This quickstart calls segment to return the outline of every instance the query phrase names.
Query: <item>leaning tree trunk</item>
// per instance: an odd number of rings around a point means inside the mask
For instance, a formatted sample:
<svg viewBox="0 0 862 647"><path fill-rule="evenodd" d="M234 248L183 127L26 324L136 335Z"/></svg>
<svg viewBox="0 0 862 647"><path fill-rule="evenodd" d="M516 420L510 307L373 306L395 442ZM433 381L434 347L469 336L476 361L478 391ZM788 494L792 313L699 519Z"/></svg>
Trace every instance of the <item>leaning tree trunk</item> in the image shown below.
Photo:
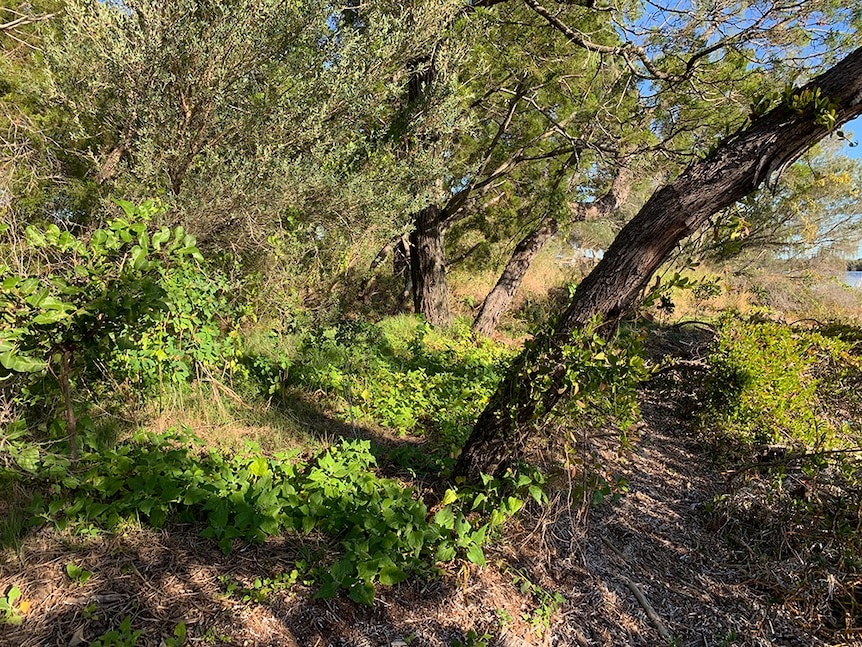
<svg viewBox="0 0 862 647"><path fill-rule="evenodd" d="M473 330L486 335L491 335L495 329L500 317L509 307L513 298L532 262L545 245L560 230L560 224L556 219L546 215L539 223L537 227L517 245L498 282L486 298L473 324ZM609 217L627 199L631 186L631 173L626 167L620 167L617 172L606 194L592 201L569 204L571 214L567 221L573 222L591 221Z"/></svg>
<svg viewBox="0 0 862 647"><path fill-rule="evenodd" d="M406 312L413 290L413 283L411 267L411 257L409 236L403 234L399 239L395 248L395 252L393 260L393 276L400 280L401 284L401 291L397 299L396 308L396 313Z"/></svg>
<svg viewBox="0 0 862 647"><path fill-rule="evenodd" d="M559 224L555 218L545 217L532 232L519 242L495 286L487 295L472 326L473 330L484 335L491 335L495 329L501 315L507 311L533 260L543 247L559 231Z"/></svg>
<svg viewBox="0 0 862 647"><path fill-rule="evenodd" d="M425 315L428 322L435 326L447 326L452 322L449 304L449 293L446 279L444 245L445 218L443 212L436 205L432 204L416 213L414 230L410 236L410 260L415 312Z"/></svg>
<svg viewBox="0 0 862 647"><path fill-rule="evenodd" d="M830 133L827 128L818 124L811 109L800 114L782 105L753 122L748 128L723 142L709 157L691 167L675 181L656 192L616 238L602 260L581 283L554 330L535 338L516 360L477 421L454 470L454 476L476 481L482 473L500 476L513 459L519 456L536 422L551 411L562 396L565 373L562 346L573 331L596 319L615 320L629 309L655 270L663 263L680 240L694 233L711 215L733 204L800 156L806 150ZM841 124L862 113L862 47L800 90L819 88L822 95L835 103L835 124Z"/></svg>

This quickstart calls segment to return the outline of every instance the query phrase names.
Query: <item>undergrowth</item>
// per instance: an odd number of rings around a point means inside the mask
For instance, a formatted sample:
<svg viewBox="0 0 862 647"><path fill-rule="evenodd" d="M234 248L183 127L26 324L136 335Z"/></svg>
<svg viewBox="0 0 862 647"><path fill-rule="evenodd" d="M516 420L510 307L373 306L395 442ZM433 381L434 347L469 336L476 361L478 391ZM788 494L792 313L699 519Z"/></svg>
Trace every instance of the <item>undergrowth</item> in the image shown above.
<svg viewBox="0 0 862 647"><path fill-rule="evenodd" d="M432 435L451 451L461 445L474 421L499 382L513 351L487 339L474 339L467 326L457 325L447 333L435 330L415 317L396 317L377 324L355 321L342 321L337 326L316 329L305 337L290 372L290 382L308 391L326 393L329 401L345 418L371 422L403 434Z"/></svg>
<svg viewBox="0 0 862 647"><path fill-rule="evenodd" d="M862 419L858 386L862 370L860 359L862 331L854 326L831 324L811 328L793 327L768 321L727 317L720 324L709 360L705 407L699 424L737 454L741 464L730 473L728 491L715 499L711 509L727 540L757 572L763 586L812 625L824 624L832 631L858 631L862 624Z"/></svg>
<svg viewBox="0 0 862 647"><path fill-rule="evenodd" d="M372 604L375 586L395 584L413 573L432 573L436 564L459 558L484 566L484 548L501 524L522 507L527 496L544 501L539 473L525 473L504 483L486 478L480 487L453 487L430 509L416 487L377 475L369 441L344 441L306 460L299 460L295 452L264 456L256 446L249 445L246 452L232 455L195 448L195 439L183 430L164 435L142 434L109 450L82 452L77 470L71 472L68 457L47 453L30 466L29 483L37 493L28 509L31 525L51 524L85 534L117 529L130 522L160 527L170 522L192 523L201 528L201 536L215 540L224 552L232 551L236 540L260 542L270 536L286 533L302 537L315 534L328 540L331 549L321 565L312 567L309 576L319 583L318 597L330 597L342 588L357 602Z"/></svg>

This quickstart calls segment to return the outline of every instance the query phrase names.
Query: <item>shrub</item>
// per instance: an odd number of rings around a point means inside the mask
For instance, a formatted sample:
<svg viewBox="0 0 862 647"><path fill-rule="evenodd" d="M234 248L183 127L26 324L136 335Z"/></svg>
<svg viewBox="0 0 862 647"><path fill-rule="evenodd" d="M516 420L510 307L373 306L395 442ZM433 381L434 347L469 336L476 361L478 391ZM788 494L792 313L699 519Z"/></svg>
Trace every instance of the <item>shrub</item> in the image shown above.
<svg viewBox="0 0 862 647"><path fill-rule="evenodd" d="M205 454L194 449L195 439L182 430L163 435L143 434L110 450L82 453L77 473L70 474L68 458L45 454L32 471L32 485L44 494L36 497L30 509L33 524L51 523L85 532L114 528L132 520L159 527L172 519L200 526L202 536L215 540L228 553L237 540L258 541L279 533L322 534L336 551L335 558L309 573L322 585L317 596L326 597L343 588L355 601L371 604L375 586L395 584L414 572L431 570L435 564L460 557L483 566L485 562L482 546L490 540L492 531L522 507L524 495L543 500L540 474L522 475L507 484L487 478L479 489L449 489L431 511L414 487L378 475L368 441L344 441L302 462L294 454L261 455L258 447L248 444L246 453L230 455L212 450Z"/></svg>
<svg viewBox="0 0 862 647"><path fill-rule="evenodd" d="M393 429L400 433L434 433L452 447L460 445L470 426L496 387L512 351L487 339L474 340L465 326L445 332L432 329L418 319L403 317L386 321L377 326L360 322L344 321L334 327L318 329L304 340L291 374L293 380L307 389L325 391L342 411Z"/></svg>
<svg viewBox="0 0 862 647"><path fill-rule="evenodd" d="M10 378L18 404L36 409L39 404L51 412L59 399L63 404L72 460L76 451L76 424L72 388L78 376L96 366L110 354L120 333L142 330L143 322L165 307L165 293L157 279L160 270L173 266L188 266L203 260L193 238L180 227L172 231L165 227L151 233L147 222L163 208L152 199L138 206L118 200L126 217L114 219L85 237L79 237L53 223L43 230L32 226L26 228L25 264L20 270L0 265L0 318L4 327L0 343L0 379ZM62 400L46 389L49 374L56 377ZM40 382L42 402L36 394ZM8 232L9 226L3 225L0 234Z"/></svg>
<svg viewBox="0 0 862 647"><path fill-rule="evenodd" d="M710 358L706 406L700 421L704 428L716 430L746 450L758 443L782 443L752 457L746 451L741 468L731 473L729 492L716 498L711 509L720 517L723 533L754 567L777 599L790 601L794 614L818 630L857 631L862 624L862 591L859 587L862 549L862 497L862 411L857 393L862 369L859 358L862 329L833 323L813 329L803 329L760 320L739 320L728 317L721 323Z"/></svg>
<svg viewBox="0 0 862 647"><path fill-rule="evenodd" d="M850 345L836 337L828 337L814 330L808 330L757 319L742 320L727 316L721 323L708 360L710 368L706 383L706 407L701 419L702 426L719 429L737 439L750 443L796 442L813 445L829 434L828 412L822 405L818 368L830 362L847 363Z"/></svg>

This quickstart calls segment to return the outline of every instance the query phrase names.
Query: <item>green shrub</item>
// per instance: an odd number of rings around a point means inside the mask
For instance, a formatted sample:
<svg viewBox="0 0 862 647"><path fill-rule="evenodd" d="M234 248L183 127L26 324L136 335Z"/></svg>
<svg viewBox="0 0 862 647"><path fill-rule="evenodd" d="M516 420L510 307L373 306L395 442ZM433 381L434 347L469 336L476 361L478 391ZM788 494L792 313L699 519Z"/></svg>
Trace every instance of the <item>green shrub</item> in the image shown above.
<svg viewBox="0 0 862 647"><path fill-rule="evenodd" d="M708 360L710 368L706 383L706 407L701 419L702 426L718 429L747 443L795 442L813 446L832 434L828 414L822 405L818 367L830 362L846 363L850 345L836 337L828 337L814 330L799 329L773 322L726 317L721 323Z"/></svg>
<svg viewBox="0 0 862 647"><path fill-rule="evenodd" d="M149 221L163 210L160 204L152 200L137 205L118 200L125 216L107 222L105 227L79 237L53 223L44 229L28 226L23 233L22 267L0 266L0 381L4 381L4 399L29 412L56 414L57 403L62 403L71 456L76 454L76 428L80 411L72 390L83 382L90 387L106 381L101 368L116 347L118 338L141 335L159 311L166 309L166 292L157 279L173 268L195 268L203 259L193 239L183 228L149 230ZM9 225L1 226L0 234L8 233ZM81 415L81 427L90 426ZM43 416L39 422L48 426Z"/></svg>
<svg viewBox="0 0 862 647"><path fill-rule="evenodd" d="M714 499L712 506L727 539L755 569L754 577L770 586L777 600L789 600L794 614L819 629L858 631L862 623L862 590L858 587L862 566L862 511L859 494L862 488L862 409L858 392L862 371L859 357L862 332L858 327L832 324L809 330L760 320L740 320L727 317L722 321L713 345L701 426L719 431L743 450L741 468L731 473L728 492ZM751 444L782 443L751 459Z"/></svg>
<svg viewBox="0 0 862 647"><path fill-rule="evenodd" d="M644 360L643 337L638 330L624 330L610 340L599 334L596 326L589 326L582 331L573 333L562 349L566 365L564 384L568 396L569 410L576 424L584 428L599 429L611 425L616 426L622 433L623 441L629 427L640 419L638 396L639 385L649 377L649 370Z"/></svg>
<svg viewBox="0 0 862 647"><path fill-rule="evenodd" d="M192 448L193 438L183 431L164 435L144 434L111 450L82 453L77 472L70 474L68 458L43 454L30 480L39 493L31 506L32 524L50 523L84 532L115 528L132 520L159 527L171 519L198 525L202 536L215 540L226 553L237 540L258 541L285 531L303 535L316 532L328 537L338 556L329 564L310 573L322 585L317 595L326 597L343 588L356 601L371 604L375 586L394 584L414 572L431 570L436 562L446 562L459 557L484 566L483 545L490 540L492 531L521 508L525 495L543 501L540 474L523 474L507 483L486 479L480 488L447 489L441 502L431 512L415 488L375 474L375 460L367 441L344 441L302 462L293 454L260 455L258 448L250 444L246 454L229 455L215 451L200 453Z"/></svg>
<svg viewBox="0 0 862 647"><path fill-rule="evenodd" d="M296 364L291 370L292 380L307 389L325 391L344 412L405 433L434 433L452 447L460 445L474 420L496 387L513 352L486 339L474 340L466 326L446 332L434 330L416 318L399 317L386 321L377 326L361 322L345 321L334 327L317 330L306 338L297 355Z"/></svg>
<svg viewBox="0 0 862 647"><path fill-rule="evenodd" d="M235 302L230 296L236 289L225 274L204 264L196 266L159 267L156 284L163 293L164 308L148 314L116 334L116 350L111 356L109 365L118 381L126 381L137 389L153 391L167 383L179 384L211 374L221 377L238 369L245 374L239 363L241 356L240 324L251 315L247 306Z"/></svg>
<svg viewBox="0 0 862 647"><path fill-rule="evenodd" d="M238 302L236 285L224 274L206 263L195 245L195 239L181 227L152 229L150 221L164 211L164 206L151 199L139 205L117 201L125 214L82 236L53 224L43 229L31 226L19 235L23 263L14 269L0 264L0 377L2 400L11 405L13 422L7 430L11 461L0 467L8 477L11 462L28 472L40 450L32 433L49 440L68 435L72 457L78 444L98 443L96 425L88 414L96 403L102 411L129 405L142 392L151 394L164 385L182 383L192 378L223 379L237 371L245 378L248 369L240 365L239 325L252 315L247 305ZM0 234L9 233L9 226L1 226Z"/></svg>

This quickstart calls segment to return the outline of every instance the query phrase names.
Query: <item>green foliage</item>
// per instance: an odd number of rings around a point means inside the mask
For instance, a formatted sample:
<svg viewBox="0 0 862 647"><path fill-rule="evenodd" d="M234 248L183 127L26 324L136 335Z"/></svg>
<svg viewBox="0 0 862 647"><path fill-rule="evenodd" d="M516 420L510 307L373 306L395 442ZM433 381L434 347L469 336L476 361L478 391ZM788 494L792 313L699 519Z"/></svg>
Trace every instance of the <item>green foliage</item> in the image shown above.
<svg viewBox="0 0 862 647"><path fill-rule="evenodd" d="M827 337L815 331L796 329L776 323L754 319L744 320L727 316L722 322L709 359L710 371L706 384L707 407L702 417L702 424L722 430L747 443L800 442L809 445L819 444L831 428L821 403L815 367L820 363L834 360L845 364L850 360L848 344L834 337Z"/></svg>
<svg viewBox="0 0 862 647"><path fill-rule="evenodd" d="M174 629L173 635L164 640L165 647L181 647L186 644L187 632L187 628L184 622L179 622Z"/></svg>
<svg viewBox="0 0 862 647"><path fill-rule="evenodd" d="M474 340L466 327L456 327L450 332L441 332L411 318L388 320L379 326L346 321L332 328L319 329L307 338L300 351L291 375L296 382L309 389L320 389L352 409L354 415L394 429L402 433L435 433L444 443L454 447L460 445L468 429L496 386L512 351L489 340Z"/></svg>
<svg viewBox="0 0 862 647"><path fill-rule="evenodd" d="M237 596L244 602L262 603L268 600L272 594L291 588L296 582L299 576L299 572L296 568L291 571L282 573L272 577L256 578L249 586L245 587L240 583L225 576L219 577L225 586L225 592L227 596Z"/></svg>
<svg viewBox="0 0 862 647"><path fill-rule="evenodd" d="M440 505L431 512L413 487L376 475L368 441L344 441L305 462L293 462L294 455L279 454L267 459L251 444L248 453L230 456L214 451L199 455L188 445L192 439L181 432L161 436L145 434L112 450L83 453L76 474L68 473L68 458L44 455L34 479L46 496L37 496L31 508L34 524L49 522L89 533L94 527L113 528L133 519L159 528L170 519L199 524L202 536L214 539L228 553L238 538L257 542L280 532L321 533L339 547L340 556L327 566L319 566L311 575L320 582L319 597L328 597L343 588L355 601L371 604L376 585L393 585L416 571L428 572L435 563L460 558L484 566L483 548L496 528L522 507L524 495L543 500L541 475L523 474L504 483L487 478L479 489L463 488L447 490ZM263 581L257 592L248 592L249 598L265 595Z"/></svg>
<svg viewBox="0 0 862 647"><path fill-rule="evenodd" d="M81 586L87 583L92 576L92 572L88 571L73 563L70 562L66 564L65 571L70 580L74 583Z"/></svg>
<svg viewBox="0 0 862 647"><path fill-rule="evenodd" d="M550 627L550 622L553 615L567 599L558 592L552 592L531 581L526 573L512 568L513 584L518 587L522 595L529 595L535 600L536 608L531 612L525 612L522 617L540 635Z"/></svg>
<svg viewBox="0 0 862 647"><path fill-rule="evenodd" d="M171 294L165 288L170 271L181 271L187 278L203 259L192 236L181 227L150 230L149 222L165 210L160 203L152 199L137 205L118 199L125 217L115 219L81 238L53 223L43 230L31 225L24 230L26 261L14 272L7 264L0 267L0 380L6 380L13 404L26 412L37 412L42 419L34 421L49 428L49 436L63 433L61 424L48 422L62 401L71 457L76 457L78 431L90 437L95 427L87 415L76 414L72 388L85 375L90 389L107 381L117 384L117 377L105 375L104 367L119 351L150 341L148 329L161 320L157 313L187 305L189 297L175 283ZM26 471L32 471L37 449L13 441L16 463ZM187 347L212 352L213 332L202 325L186 332L197 341ZM12 441L21 439L20 420L11 424ZM142 365L139 384L145 384L148 376ZM53 390L48 375L57 378ZM192 311L186 321L195 319L197 312ZM170 358L182 363L182 354ZM163 346L153 350L164 353ZM57 386L63 397L57 397Z"/></svg>
<svg viewBox="0 0 862 647"><path fill-rule="evenodd" d="M466 632L463 642L457 639L452 641L452 647L487 647L493 638L491 634L487 632L480 634L472 629Z"/></svg>
<svg viewBox="0 0 862 647"><path fill-rule="evenodd" d="M862 571L859 492L862 485L862 461L858 450L862 439L862 409L858 392L860 371L860 328L843 324L827 324L811 331L766 321L726 318L720 326L710 360L706 405L700 424L723 433L741 449L743 466L732 474L729 491L715 499L711 510L720 517L724 535L746 561L763 567L757 577L770 584L776 598L790 600L794 611L839 631L862 626L862 602L857 582ZM783 444L769 445L751 461L750 444L776 442ZM822 582L830 582L828 595L823 591ZM793 564L791 577L786 565Z"/></svg>
<svg viewBox="0 0 862 647"><path fill-rule="evenodd" d="M165 308L147 314L133 324L126 327L116 335L116 350L111 354L109 366L118 382L126 381L137 389L153 391L167 383L182 384L193 378L211 375L224 376L240 369L241 350L239 327L251 314L245 307L238 305L233 295L235 288L226 275L214 268L182 266L159 268L157 284L162 292Z"/></svg>
<svg viewBox="0 0 862 647"><path fill-rule="evenodd" d="M621 431L624 439L627 429L641 417L636 393L638 385L648 377L649 371L644 361L641 335L635 331L626 331L610 340L598 332L598 326L590 326L581 331L573 333L562 349L566 372L563 385L572 411L576 413L579 424L596 428L608 423L616 425Z"/></svg>
<svg viewBox="0 0 862 647"><path fill-rule="evenodd" d="M810 267L812 255L848 257L856 253L860 238L859 214L862 210L859 187L862 176L862 162L842 154L834 145L824 144L808 153L797 163L784 170L774 185L763 187L711 219L703 236L689 245L701 248L698 253L723 264L741 255L743 260L749 260L756 252L759 265L763 266L763 255L786 261L788 257L804 259L806 267Z"/></svg>
<svg viewBox="0 0 862 647"><path fill-rule="evenodd" d="M23 618L19 604L22 593L19 587L15 585L11 585L0 597L0 624L18 625L23 622Z"/></svg>
<svg viewBox="0 0 862 647"><path fill-rule="evenodd" d="M181 228L172 231L164 228L149 234L147 222L162 209L155 201L148 201L138 206L119 201L127 217L110 221L105 229L95 229L86 241L52 223L44 231L28 225L25 232L29 250L40 258L33 261L34 269L44 269L28 274L16 274L7 266L0 267L0 313L3 319L3 331L0 340L0 364L7 374L43 372L54 360L53 355L62 350L103 351L112 344L113 334L155 310L164 307L163 294L154 279L157 268L171 261L182 263L188 258L202 261L194 239Z"/></svg>
<svg viewBox="0 0 862 647"><path fill-rule="evenodd" d="M121 622L117 629L107 631L102 635L90 643L90 647L135 647L142 632L138 630L134 631L131 630L131 616L126 616Z"/></svg>
<svg viewBox="0 0 862 647"><path fill-rule="evenodd" d="M814 123L825 127L830 130L834 129L837 105L829 97L822 95L821 88L817 87L810 89L798 89L789 84L785 89L782 98L782 106L786 109L800 115L809 111Z"/></svg>

